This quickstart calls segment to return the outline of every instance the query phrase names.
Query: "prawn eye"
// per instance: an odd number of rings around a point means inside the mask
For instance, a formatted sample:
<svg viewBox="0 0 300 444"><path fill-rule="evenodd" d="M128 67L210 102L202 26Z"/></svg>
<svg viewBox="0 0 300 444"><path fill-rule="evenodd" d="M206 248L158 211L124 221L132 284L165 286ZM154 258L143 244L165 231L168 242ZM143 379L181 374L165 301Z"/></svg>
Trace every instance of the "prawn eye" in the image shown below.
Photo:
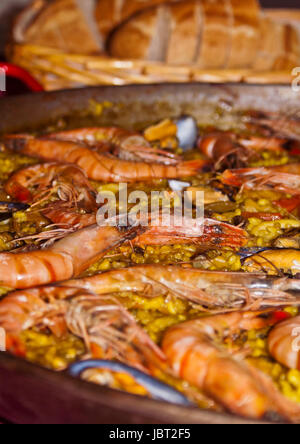
<svg viewBox="0 0 300 444"><path fill-rule="evenodd" d="M219 225L215 225L213 228L214 233L217 234L223 234L223 227Z"/></svg>
<svg viewBox="0 0 300 444"><path fill-rule="evenodd" d="M294 140L287 140L283 145L283 149L284 149L288 151L292 151L294 148L295 144Z"/></svg>
<svg viewBox="0 0 300 444"><path fill-rule="evenodd" d="M15 138L11 138L5 139L1 142L4 144L5 148L12 151L21 152L26 148L27 140L26 138L17 137Z"/></svg>
<svg viewBox="0 0 300 444"><path fill-rule="evenodd" d="M146 228L139 226L135 227L132 227L130 231L128 231L128 227L118 227L119 232L122 233L126 234L126 240L129 241L134 239L138 236L142 235L146 230Z"/></svg>
<svg viewBox="0 0 300 444"><path fill-rule="evenodd" d="M261 313L258 317L258 318L263 319L267 319L267 320L273 317L273 312L264 312L266 313Z"/></svg>

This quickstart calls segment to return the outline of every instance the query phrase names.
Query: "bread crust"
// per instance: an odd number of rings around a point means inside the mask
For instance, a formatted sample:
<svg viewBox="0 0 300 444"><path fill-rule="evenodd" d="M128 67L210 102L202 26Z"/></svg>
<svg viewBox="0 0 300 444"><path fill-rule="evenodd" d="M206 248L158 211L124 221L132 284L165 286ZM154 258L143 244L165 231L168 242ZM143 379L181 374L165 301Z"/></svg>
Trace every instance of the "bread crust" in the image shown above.
<svg viewBox="0 0 300 444"><path fill-rule="evenodd" d="M209 69L221 69L227 66L232 44L232 37L231 30L234 22L230 0L202 0L202 8L204 17L203 21L202 40L197 61L200 66L201 67Z"/></svg>
<svg viewBox="0 0 300 444"><path fill-rule="evenodd" d="M300 40L299 35L295 28L289 24L285 24L284 27L283 50L281 54L276 58L274 65L274 70L287 70L292 69L297 66L298 66L300 58Z"/></svg>
<svg viewBox="0 0 300 444"><path fill-rule="evenodd" d="M172 1L153 8L149 8L132 16L129 20L118 27L111 35L108 44L108 50L111 55L118 58L141 59L154 61L167 62L171 64L193 64L196 62L200 44L202 24L202 17L201 0L187 0L183 2Z"/></svg>
<svg viewBox="0 0 300 444"><path fill-rule="evenodd" d="M98 41L94 37L84 16L77 4L75 0L57 0L51 3L47 1L40 2L40 8L34 19L23 33L23 42L33 44L61 49L63 51L74 53L89 54L100 53L102 49Z"/></svg>
<svg viewBox="0 0 300 444"><path fill-rule="evenodd" d="M121 58L140 59L157 61L158 57L153 54L150 54L151 43L156 30L159 16L159 8L153 8L147 10L142 13L137 15L132 19L126 22L121 26L115 30L110 39L108 47L109 53L116 58Z"/></svg>
<svg viewBox="0 0 300 444"><path fill-rule="evenodd" d="M95 12L95 17L97 21L99 29L101 33L106 38L110 32L120 24L130 18L134 14L150 7L153 7L162 4L167 0L98 0L96 5Z"/></svg>
<svg viewBox="0 0 300 444"><path fill-rule="evenodd" d="M260 7L257 0L249 0L245 1L241 0L230 0L234 19L234 23L232 29L232 43L230 55L227 67L230 69L234 69L251 68L257 56L259 48L259 38L260 12Z"/></svg>
<svg viewBox="0 0 300 444"><path fill-rule="evenodd" d="M194 65L200 69L220 69L288 70L300 64L300 30L295 22L288 23L285 18L273 19L259 9L258 0L98 0L97 9L101 6L103 15L118 23L125 17L130 17L118 26L109 37L107 46L109 54L117 58L136 59L180 65ZM18 43L26 43L50 47L71 53L92 54L103 54L104 47L93 12L94 0L34 0L17 18L13 34L13 40Z"/></svg>
<svg viewBox="0 0 300 444"><path fill-rule="evenodd" d="M254 70L265 70L267 71L272 70L278 57L284 52L284 44L285 28L284 24L275 22L267 17L262 17L260 24L260 40L258 53L253 65Z"/></svg>
<svg viewBox="0 0 300 444"><path fill-rule="evenodd" d="M111 37L108 47L111 55L118 58L140 59L167 62L171 64L196 64L204 69L225 69L250 68L255 60L259 49L259 26L260 10L257 0L188 0L169 3L145 10L134 15L126 22L120 25ZM159 26L159 18L164 7L165 14L165 26ZM160 40L164 48L159 52L157 46Z"/></svg>
<svg viewBox="0 0 300 444"><path fill-rule="evenodd" d="M184 4L179 3L175 4L170 7L171 25L171 30L168 41L168 47L166 61L172 64L194 64L197 60L199 49L201 43L203 23L203 12L201 4L201 1L195 1L185 1Z"/></svg>

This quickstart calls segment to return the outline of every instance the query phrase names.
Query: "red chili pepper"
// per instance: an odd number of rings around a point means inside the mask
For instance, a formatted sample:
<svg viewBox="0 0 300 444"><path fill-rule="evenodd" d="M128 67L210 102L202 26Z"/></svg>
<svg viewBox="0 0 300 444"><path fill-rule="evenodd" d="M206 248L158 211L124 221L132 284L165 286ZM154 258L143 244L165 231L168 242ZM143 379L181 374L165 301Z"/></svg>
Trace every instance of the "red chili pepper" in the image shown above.
<svg viewBox="0 0 300 444"><path fill-rule="evenodd" d="M290 152L290 155L295 156L299 156L300 154L300 145L298 141L296 141L293 143L293 147Z"/></svg>
<svg viewBox="0 0 300 444"><path fill-rule="evenodd" d="M18 79L24 83L31 91L35 92L39 92L44 90L43 86L28 72L22 68L12 64L0 62L0 69L4 71L7 76L10 76Z"/></svg>
<svg viewBox="0 0 300 444"><path fill-rule="evenodd" d="M20 190L18 194L16 196L17 200L23 203L27 203L29 202L31 198L31 194L28 190L24 189L22 190Z"/></svg>
<svg viewBox="0 0 300 444"><path fill-rule="evenodd" d="M274 324L291 318L291 315L289 313L282 311L277 311L273 313Z"/></svg>
<svg viewBox="0 0 300 444"><path fill-rule="evenodd" d="M290 213L300 207L300 195L299 197L295 197L288 199L282 199L278 201L275 201L274 204L286 210Z"/></svg>
<svg viewBox="0 0 300 444"><path fill-rule="evenodd" d="M289 153L293 156L299 156L300 154L300 148L295 148Z"/></svg>
<svg viewBox="0 0 300 444"><path fill-rule="evenodd" d="M20 185L15 182L11 187L10 190L10 192L14 197L17 201L24 203L29 203L31 200L32 196L30 191L26 188Z"/></svg>

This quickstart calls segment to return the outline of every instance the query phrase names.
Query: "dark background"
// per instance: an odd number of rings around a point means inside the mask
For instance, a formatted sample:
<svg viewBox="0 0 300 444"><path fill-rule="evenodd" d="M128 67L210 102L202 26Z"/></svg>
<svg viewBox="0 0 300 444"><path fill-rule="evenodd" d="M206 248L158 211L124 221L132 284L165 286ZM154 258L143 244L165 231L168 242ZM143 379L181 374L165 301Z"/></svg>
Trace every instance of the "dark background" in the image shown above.
<svg viewBox="0 0 300 444"><path fill-rule="evenodd" d="M278 8L276 7L289 8L296 8L300 9L300 0L260 0L260 3L265 7Z"/></svg>

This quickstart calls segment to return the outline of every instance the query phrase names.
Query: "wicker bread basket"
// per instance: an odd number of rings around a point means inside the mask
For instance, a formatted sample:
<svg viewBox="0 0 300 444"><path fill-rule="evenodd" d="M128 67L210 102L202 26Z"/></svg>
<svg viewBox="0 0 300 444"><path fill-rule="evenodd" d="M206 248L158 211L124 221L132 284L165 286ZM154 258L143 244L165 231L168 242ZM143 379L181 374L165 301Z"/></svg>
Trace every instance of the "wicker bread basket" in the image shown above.
<svg viewBox="0 0 300 444"><path fill-rule="evenodd" d="M293 78L292 69L285 70L261 71L251 69L219 70L203 69L193 65L178 65L156 62L137 60L119 60L103 55L87 55L72 53L67 53L63 50L26 43L23 38L26 29L37 15L45 0L36 0L18 18L15 24L11 41L7 48L7 54L10 61L26 69L43 85L46 90L55 90L85 86L104 85L148 84L166 82L187 82L196 81L214 83L239 82L267 84L290 84ZM276 20L293 23L300 30L300 11L290 10L269 10L266 14Z"/></svg>

